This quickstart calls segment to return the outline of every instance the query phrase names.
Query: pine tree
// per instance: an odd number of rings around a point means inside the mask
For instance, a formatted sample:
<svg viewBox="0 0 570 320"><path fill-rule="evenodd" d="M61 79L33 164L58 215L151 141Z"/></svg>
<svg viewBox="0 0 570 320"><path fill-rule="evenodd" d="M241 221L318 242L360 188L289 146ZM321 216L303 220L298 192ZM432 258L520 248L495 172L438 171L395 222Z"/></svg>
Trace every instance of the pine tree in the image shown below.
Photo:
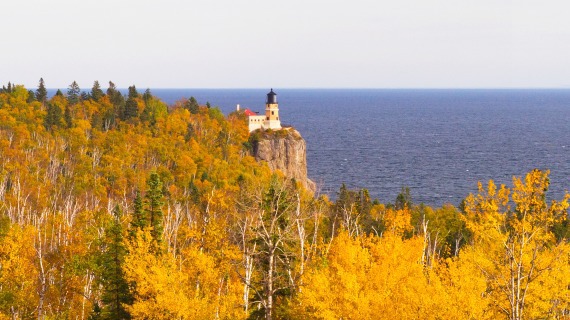
<svg viewBox="0 0 570 320"><path fill-rule="evenodd" d="M71 111L69 106L66 106L64 114L65 125L66 123L67 128L71 128L72 126L72 118Z"/></svg>
<svg viewBox="0 0 570 320"><path fill-rule="evenodd" d="M402 187L400 192L397 196L395 202L395 206L396 210L400 210L406 208L411 208L413 203L412 204L412 200L409 187Z"/></svg>
<svg viewBox="0 0 570 320"><path fill-rule="evenodd" d="M68 93L68 98L67 98L70 104L75 104L79 102L79 99L81 91L76 81L73 81L71 85L68 88L67 95Z"/></svg>
<svg viewBox="0 0 570 320"><path fill-rule="evenodd" d="M145 103L145 104L149 104L147 103L152 99L152 95L150 89L147 88L145 91L145 93L143 95L143 99Z"/></svg>
<svg viewBox="0 0 570 320"><path fill-rule="evenodd" d="M103 254L101 262L102 266L101 282L103 287L103 291L101 299L103 305L100 312L100 319L131 319L130 314L125 310L124 306L132 303L133 299L129 291L129 286L125 278L122 267L127 252L123 238L123 229L120 220L122 213L117 205L113 211L114 218L105 233L106 248Z"/></svg>
<svg viewBox="0 0 570 320"><path fill-rule="evenodd" d="M130 98L126 101L125 105L124 114L122 120L127 120L129 119L138 117L138 105L136 101L137 100L131 99Z"/></svg>
<svg viewBox="0 0 570 320"><path fill-rule="evenodd" d="M145 229L148 225L146 214L143 207L143 201L139 191L137 191L134 201L134 209L133 216L129 233L130 238L133 239L135 238L137 231Z"/></svg>
<svg viewBox="0 0 570 320"><path fill-rule="evenodd" d="M102 90L98 81L95 81L92 88L91 93L91 97L93 100L98 101L104 96L104 92Z"/></svg>
<svg viewBox="0 0 570 320"><path fill-rule="evenodd" d="M107 95L111 97L114 96L117 91L116 86L112 81L109 81L109 86L107 90Z"/></svg>
<svg viewBox="0 0 570 320"><path fill-rule="evenodd" d="M111 81L109 81L109 86L107 90L107 95L111 101L114 107L115 111L115 112L113 119L113 123L115 118L118 118L124 120L125 102L125 100L123 96L116 88L115 84Z"/></svg>
<svg viewBox="0 0 570 320"><path fill-rule="evenodd" d="M128 87L128 98L135 99L139 97L139 94L135 86L135 85Z"/></svg>
<svg viewBox="0 0 570 320"><path fill-rule="evenodd" d="M132 86L128 88L128 98L125 105L124 115L122 119L125 120L138 117L139 114L138 109L138 104L136 100L139 96L139 95L135 87L136 86Z"/></svg>
<svg viewBox="0 0 570 320"><path fill-rule="evenodd" d="M163 231L163 227L162 223L163 218L162 207L164 203L163 201L162 184L159 176L156 172L152 172L147 183L148 189L145 195L145 209L146 215L149 219L149 226L152 227L151 234L158 245L160 245Z"/></svg>
<svg viewBox="0 0 570 320"><path fill-rule="evenodd" d="M47 130L51 130L53 126L61 126L62 118L62 112L60 107L54 104L49 103L47 108L47 112L46 116L44 120L44 125Z"/></svg>
<svg viewBox="0 0 570 320"><path fill-rule="evenodd" d="M188 110L193 114L197 114L199 110L199 105L196 99L192 96L187 101L184 106L184 108Z"/></svg>
<svg viewBox="0 0 570 320"><path fill-rule="evenodd" d="M28 96L27 103L31 103L35 101L35 95L34 91L30 90L28 90Z"/></svg>
<svg viewBox="0 0 570 320"><path fill-rule="evenodd" d="M40 78L39 84L35 94L36 100L42 103L44 105L47 100L47 91L43 78Z"/></svg>

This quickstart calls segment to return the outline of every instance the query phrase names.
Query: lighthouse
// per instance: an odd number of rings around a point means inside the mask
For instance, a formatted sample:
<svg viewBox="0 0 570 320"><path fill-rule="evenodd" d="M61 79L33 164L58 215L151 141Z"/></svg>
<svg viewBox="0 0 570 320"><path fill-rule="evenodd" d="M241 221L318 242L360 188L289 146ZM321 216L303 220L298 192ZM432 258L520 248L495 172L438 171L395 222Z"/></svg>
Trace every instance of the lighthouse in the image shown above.
<svg viewBox="0 0 570 320"><path fill-rule="evenodd" d="M266 115L264 123L264 128L275 129L281 129L281 124L279 118L279 112L277 100L277 94L273 92L272 88L271 90L267 95L266 106L265 113Z"/></svg>
<svg viewBox="0 0 570 320"><path fill-rule="evenodd" d="M282 129L282 128L279 116L279 110L277 100L277 94L271 89L267 96L265 107L265 115L257 115L259 114L248 109L244 111L248 119L248 124L250 132L260 129L265 130L269 129L276 130Z"/></svg>

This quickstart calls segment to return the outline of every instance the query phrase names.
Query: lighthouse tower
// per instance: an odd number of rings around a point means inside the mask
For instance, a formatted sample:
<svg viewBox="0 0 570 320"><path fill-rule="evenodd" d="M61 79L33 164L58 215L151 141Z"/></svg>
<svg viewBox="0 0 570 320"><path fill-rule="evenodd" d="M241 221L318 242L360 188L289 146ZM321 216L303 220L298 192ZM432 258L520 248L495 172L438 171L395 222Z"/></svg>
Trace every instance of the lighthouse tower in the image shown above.
<svg viewBox="0 0 570 320"><path fill-rule="evenodd" d="M249 109L245 109L244 113L247 117L248 121L249 131L252 132L259 129L265 130L270 129L274 130L278 130L282 129L282 128L279 116L279 111L277 101L277 94L273 92L273 88L267 95L266 106L265 111L265 115L259 115L258 112L254 112ZM236 110L239 111L239 104Z"/></svg>
<svg viewBox="0 0 570 320"><path fill-rule="evenodd" d="M277 100L277 95L272 89L267 95L266 107L265 111L265 119L263 127L266 129L282 129L279 117L279 112Z"/></svg>

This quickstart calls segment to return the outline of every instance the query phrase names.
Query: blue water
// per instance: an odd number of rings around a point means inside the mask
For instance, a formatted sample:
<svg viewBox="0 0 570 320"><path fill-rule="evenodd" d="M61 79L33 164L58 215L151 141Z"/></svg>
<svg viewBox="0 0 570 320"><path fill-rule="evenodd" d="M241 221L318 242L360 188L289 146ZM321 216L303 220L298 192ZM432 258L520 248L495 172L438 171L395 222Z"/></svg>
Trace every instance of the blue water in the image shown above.
<svg viewBox="0 0 570 320"><path fill-rule="evenodd" d="M282 122L296 127L307 141L308 175L320 188L321 192L334 196L343 182L350 188L365 188L382 202L393 202L403 186L410 186L413 202L437 206L447 203L456 205L471 192L477 192L477 181L493 180L511 185L512 175L520 176L535 168L551 170L551 198L560 199L566 189L570 188L570 96L570 90L358 90L283 89L274 88L277 94ZM226 114L234 110L236 104L259 111L263 110L267 89L154 89L152 93L170 104L183 97L195 96L200 103L210 102L212 106L218 106Z"/></svg>

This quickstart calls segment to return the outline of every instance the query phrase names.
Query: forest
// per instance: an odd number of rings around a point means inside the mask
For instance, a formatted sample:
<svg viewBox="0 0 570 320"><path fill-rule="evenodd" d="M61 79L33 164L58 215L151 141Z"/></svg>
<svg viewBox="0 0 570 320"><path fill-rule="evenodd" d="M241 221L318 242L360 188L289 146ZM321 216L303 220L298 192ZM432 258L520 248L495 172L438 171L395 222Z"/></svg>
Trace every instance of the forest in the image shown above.
<svg viewBox="0 0 570 320"><path fill-rule="evenodd" d="M170 106L153 96L149 89L141 93L132 85L124 96L111 81L105 92L96 80L91 89L81 90L75 80L66 91L49 97L42 78L34 90L9 83L0 90L0 319L451 319L570 319L570 250L567 219L570 194L553 201L548 197L549 171L538 169L513 177L511 185L497 185L492 181L479 182L477 193L467 195L459 207L448 204L436 208L414 202L409 189L403 188L397 198L383 203L371 197L366 189L352 190L340 185L334 199L305 190L301 184L253 160L245 114L237 112L225 116L218 108L200 104L193 98L183 99Z"/></svg>

